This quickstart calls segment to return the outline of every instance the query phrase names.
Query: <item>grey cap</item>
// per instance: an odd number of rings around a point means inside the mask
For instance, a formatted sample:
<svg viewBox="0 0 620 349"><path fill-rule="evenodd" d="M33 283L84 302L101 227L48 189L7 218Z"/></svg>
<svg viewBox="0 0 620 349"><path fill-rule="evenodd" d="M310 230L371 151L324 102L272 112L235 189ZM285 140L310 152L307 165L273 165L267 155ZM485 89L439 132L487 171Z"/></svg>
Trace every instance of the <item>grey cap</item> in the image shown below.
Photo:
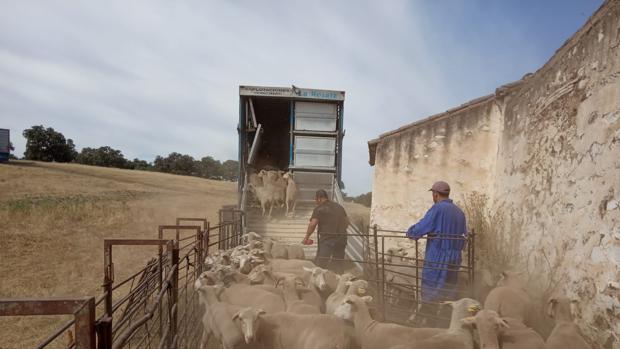
<svg viewBox="0 0 620 349"><path fill-rule="evenodd" d="M438 192L438 193L446 195L450 193L450 187L448 183L444 181L438 181L434 183L429 191L431 191Z"/></svg>

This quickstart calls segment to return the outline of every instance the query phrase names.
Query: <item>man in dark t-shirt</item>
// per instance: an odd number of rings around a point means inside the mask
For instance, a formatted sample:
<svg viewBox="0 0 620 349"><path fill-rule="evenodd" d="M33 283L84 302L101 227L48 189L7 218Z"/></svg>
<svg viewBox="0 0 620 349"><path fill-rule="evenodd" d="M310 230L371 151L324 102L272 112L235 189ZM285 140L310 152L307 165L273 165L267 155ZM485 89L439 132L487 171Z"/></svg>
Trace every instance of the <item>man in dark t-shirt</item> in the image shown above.
<svg viewBox="0 0 620 349"><path fill-rule="evenodd" d="M344 258L347 241L346 230L349 224L349 220L343 207L337 203L329 200L325 190L317 190L315 197L316 206L312 214L305 237L302 242L304 245L312 244L312 240L309 239L318 225L318 248L316 258L316 264L323 268L329 269L340 274L343 272L342 261Z"/></svg>

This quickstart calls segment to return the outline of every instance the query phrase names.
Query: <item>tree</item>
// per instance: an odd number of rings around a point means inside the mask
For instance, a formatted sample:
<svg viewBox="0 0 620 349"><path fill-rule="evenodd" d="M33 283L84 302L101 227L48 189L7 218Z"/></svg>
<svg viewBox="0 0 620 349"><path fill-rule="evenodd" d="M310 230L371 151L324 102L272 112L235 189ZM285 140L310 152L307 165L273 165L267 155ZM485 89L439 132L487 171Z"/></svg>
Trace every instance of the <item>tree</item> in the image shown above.
<svg viewBox="0 0 620 349"><path fill-rule="evenodd" d="M353 202L361 204L368 207L371 207L372 197L372 192L367 192L369 193L358 195L360 196L353 197Z"/></svg>
<svg viewBox="0 0 620 349"><path fill-rule="evenodd" d="M152 164L144 160L141 160L137 158L134 158L133 161L129 161L129 167L136 170L150 170L154 167L153 166Z"/></svg>
<svg viewBox="0 0 620 349"><path fill-rule="evenodd" d="M215 179L218 179L222 177L222 164L217 160L210 156L206 156L201 159L198 165L199 169L200 177Z"/></svg>
<svg viewBox="0 0 620 349"><path fill-rule="evenodd" d="M12 143L13 142L9 142L9 149L10 151L14 151L15 149Z"/></svg>
<svg viewBox="0 0 620 349"><path fill-rule="evenodd" d="M157 156L154 162L154 169L157 171L176 174L185 175L199 176L199 170L196 161L193 157L175 152L168 154L168 157Z"/></svg>
<svg viewBox="0 0 620 349"><path fill-rule="evenodd" d="M123 155L121 151L112 148L108 146L104 146L96 149L87 147L82 149L75 160L78 163L82 164L106 167L125 168L133 168L128 161Z"/></svg>
<svg viewBox="0 0 620 349"><path fill-rule="evenodd" d="M41 125L32 127L23 131L23 136L27 139L26 148L24 154L24 158L30 160L65 162L71 162L77 155L74 144L71 139L65 139L64 135L50 127L46 129Z"/></svg>
<svg viewBox="0 0 620 349"><path fill-rule="evenodd" d="M227 160L222 163L221 170L222 176L225 180L229 180L233 181L237 180L239 168L239 164L238 161L232 160Z"/></svg>

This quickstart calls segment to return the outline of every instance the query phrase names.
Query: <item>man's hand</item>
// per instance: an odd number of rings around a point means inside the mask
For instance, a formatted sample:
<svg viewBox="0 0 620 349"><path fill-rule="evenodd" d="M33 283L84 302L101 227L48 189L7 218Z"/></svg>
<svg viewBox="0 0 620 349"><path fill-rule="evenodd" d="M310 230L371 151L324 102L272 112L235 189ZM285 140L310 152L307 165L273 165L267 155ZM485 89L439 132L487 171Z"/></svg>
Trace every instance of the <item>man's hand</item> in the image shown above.
<svg viewBox="0 0 620 349"><path fill-rule="evenodd" d="M305 245L312 245L314 241L313 240L308 238L304 238L302 241L302 244Z"/></svg>

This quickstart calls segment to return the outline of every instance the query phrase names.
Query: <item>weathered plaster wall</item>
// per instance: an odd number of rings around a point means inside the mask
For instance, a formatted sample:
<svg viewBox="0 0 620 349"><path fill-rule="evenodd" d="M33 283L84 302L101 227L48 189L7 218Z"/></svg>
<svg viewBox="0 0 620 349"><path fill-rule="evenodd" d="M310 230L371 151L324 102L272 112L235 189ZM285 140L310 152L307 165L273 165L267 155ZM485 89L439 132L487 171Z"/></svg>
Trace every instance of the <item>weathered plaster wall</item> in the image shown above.
<svg viewBox="0 0 620 349"><path fill-rule="evenodd" d="M519 254L514 266L527 272L530 289L541 300L553 294L564 294L581 300L583 330L599 344L611 343L613 334L620 335L620 294L617 290L620 273L620 171L620 2L614 1L592 18L589 24L564 45L544 67L517 86L497 96L504 108L503 129L499 146L494 201L506 213L505 228L520 239ZM616 339L615 349L620 345Z"/></svg>
<svg viewBox="0 0 620 349"><path fill-rule="evenodd" d="M463 107L456 111L445 113L410 127L405 130L383 138L377 145L373 185L373 202L371 210L371 222L385 229L405 229L422 217L425 212L432 204L431 194L427 191L434 182L439 179L445 180L451 185L453 197L458 200L463 192L480 191L493 188L490 184L496 166L495 162L499 127L499 110L492 97Z"/></svg>
<svg viewBox="0 0 620 349"><path fill-rule="evenodd" d="M511 236L511 245L504 248L515 252L511 268L526 271L528 288L542 309L548 296L565 295L581 300L581 312L578 321L586 336L599 348L620 348L620 100L620 0L607 2L540 70L519 82L497 89L495 96L381 137L376 145L371 222L385 228L404 229L421 217L432 203L427 189L435 180L444 179L452 185L454 199L462 202L463 195L477 190L490 196L493 211L502 213L502 230ZM553 323L543 318L538 325L540 331L547 333Z"/></svg>

